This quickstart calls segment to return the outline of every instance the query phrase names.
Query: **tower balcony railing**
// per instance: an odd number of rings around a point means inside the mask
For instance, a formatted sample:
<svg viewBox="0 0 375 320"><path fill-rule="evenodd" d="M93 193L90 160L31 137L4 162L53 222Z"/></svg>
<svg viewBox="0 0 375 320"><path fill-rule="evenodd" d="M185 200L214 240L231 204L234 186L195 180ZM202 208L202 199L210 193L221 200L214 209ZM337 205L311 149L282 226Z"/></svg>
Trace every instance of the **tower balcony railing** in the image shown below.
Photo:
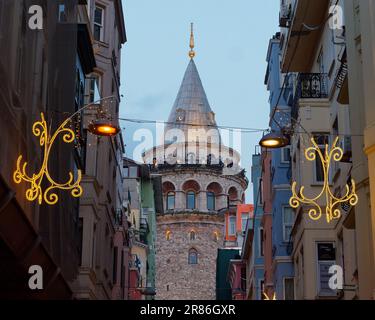
<svg viewBox="0 0 375 320"><path fill-rule="evenodd" d="M224 165L222 164L201 164L197 163L191 164L187 163L181 164L177 163L173 164L166 162L153 166L155 165L150 165L151 172L152 171L166 170L183 169L208 169L220 172L222 172Z"/></svg>
<svg viewBox="0 0 375 320"><path fill-rule="evenodd" d="M328 98L328 75L324 73L300 73L298 77L294 97L292 108L292 118L297 119L298 115L299 103L300 99L324 99Z"/></svg>

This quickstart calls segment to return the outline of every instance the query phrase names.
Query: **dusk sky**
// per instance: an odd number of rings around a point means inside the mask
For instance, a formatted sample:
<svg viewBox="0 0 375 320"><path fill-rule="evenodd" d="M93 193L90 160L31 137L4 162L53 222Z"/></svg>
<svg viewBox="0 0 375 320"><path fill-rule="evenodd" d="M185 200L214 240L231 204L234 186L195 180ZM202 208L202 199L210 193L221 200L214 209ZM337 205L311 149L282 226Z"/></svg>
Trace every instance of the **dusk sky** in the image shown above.
<svg viewBox="0 0 375 320"><path fill-rule="evenodd" d="M267 128L269 111L268 94L264 81L268 42L278 29L277 21L279 8L278 1L272 0L262 1L236 0L232 1L216 0L192 0L188 1L164 0L129 0L123 1L128 42L122 51L122 83L121 92L124 96L121 105L121 117L141 119L166 121L175 99L189 60L188 55L189 48L190 22L194 22L196 55L195 61L203 83L211 108L215 112L218 125L255 128ZM249 180L251 180L251 157L261 137L261 133L243 133L242 138L242 166L246 169ZM122 122L127 157L133 157L133 149L139 142L133 142L133 132L141 127L153 129L155 125L136 124ZM247 193L246 202L253 202L252 187L250 183Z"/></svg>

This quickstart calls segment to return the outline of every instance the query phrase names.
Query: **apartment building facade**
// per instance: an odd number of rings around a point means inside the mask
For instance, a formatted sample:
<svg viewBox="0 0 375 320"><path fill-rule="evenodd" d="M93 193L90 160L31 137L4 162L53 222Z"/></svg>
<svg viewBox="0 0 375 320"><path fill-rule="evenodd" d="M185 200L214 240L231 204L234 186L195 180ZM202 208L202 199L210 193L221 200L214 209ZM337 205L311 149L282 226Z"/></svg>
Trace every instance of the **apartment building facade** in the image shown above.
<svg viewBox="0 0 375 320"><path fill-rule="evenodd" d="M349 118L349 105L338 102L342 70L342 61L345 54L345 29L334 19L343 5L343 1L282 1L280 18L281 32L280 40L281 56L281 73L295 74L293 101L291 105L291 128L290 132L292 172L292 181L296 181L298 188L304 186L304 194L313 198L321 192L325 177L322 163L318 157L313 161L307 161L305 150L312 146L311 138L315 139L319 149L323 152L327 146L332 146L334 139L339 136L339 145L343 150L343 159L339 162L332 160L329 176L329 187L336 196L344 196L345 184L350 183L353 164L351 160L351 128ZM339 207L342 216L328 223L324 215L320 218L315 216L311 206L301 205L295 212L295 222L291 232L292 245L289 249L293 260L295 275L294 294L296 299L335 299L342 298L349 299L356 295L355 290L336 290L329 287L330 267L337 264L345 270L345 287L356 288L357 282L356 278L357 262L354 247L356 231L349 223L351 206L345 205ZM316 203L324 210L326 203L323 198L319 198Z"/></svg>
<svg viewBox="0 0 375 320"><path fill-rule="evenodd" d="M87 19L83 18L82 14L85 10L86 1L70 0L62 1L19 1L0 1L1 26L0 45L2 49L1 62L1 77L4 84L1 88L4 136L0 149L2 199L1 209L2 213L1 226L2 252L7 253L2 259L5 263L1 273L3 278L1 294L9 298L69 299L75 296L74 286L84 255L84 246L81 241L83 229L80 213L81 199L72 197L70 193L59 190L49 197L44 194L44 200L58 200L58 205L50 205L45 201L36 202L27 200L30 196L27 185L14 178L17 157L20 153L28 163L27 171L30 175L34 172L39 172L43 162L43 143L38 143L38 131L33 130L33 124L41 119L41 111L52 133L69 116L85 105L85 81L97 66L90 35L91 29ZM48 168L50 177L60 182L68 178L70 172L77 174L78 170L86 171L86 153L87 149L82 120L75 118L72 120L75 139L70 143L64 143L61 138L54 141L53 149L49 156ZM32 265L40 265L44 273L44 291L31 291L27 285L28 269ZM29 14L30 6L36 6L33 13ZM46 180L42 188L49 187Z"/></svg>
<svg viewBox="0 0 375 320"><path fill-rule="evenodd" d="M289 200L292 194L290 189L292 174L290 151L290 145L279 149L275 149L271 151L271 172L270 179L272 200L272 261L273 285L274 291L278 300L294 300L294 277L293 264L291 256L292 241L290 235L292 227L294 223L294 211L289 204ZM280 33L278 33L270 40L267 57L267 68L265 80L265 84L270 94L270 116L273 116L270 125L272 131L275 132L291 127L290 115L292 98L292 85L293 75L284 76L280 71Z"/></svg>
<svg viewBox="0 0 375 320"><path fill-rule="evenodd" d="M242 258L246 265L246 294L245 296L247 300L262 300L264 287L264 244L263 240L264 230L262 226L263 215L262 184L261 176L262 168L260 151L252 156L251 178L253 186L254 209L254 213L252 218L248 220L248 225L247 223L241 254Z"/></svg>
<svg viewBox="0 0 375 320"><path fill-rule="evenodd" d="M80 226L82 230L82 252L81 263L78 276L73 283L76 299L127 299L127 292L124 273L128 268L126 231L127 227L123 203L123 172L122 159L124 151L124 145L121 134L111 138L105 138L87 134L86 141L85 169L82 184L84 192L80 202L79 212ZM121 1L100 1L88 0L79 8L78 19L87 25L90 42L93 49L96 66L85 80L85 103L102 108L113 120L118 119L120 99L120 54L122 46L126 41L124 17ZM87 132L89 124L96 112L96 107L93 112L89 109L84 115L84 132Z"/></svg>
<svg viewBox="0 0 375 320"><path fill-rule="evenodd" d="M375 299L375 277L374 273L375 263L375 233L374 214L375 206L374 141L375 135L374 131L375 115L373 106L375 99L373 85L375 83L374 56L375 49L374 44L374 30L375 24L374 15L375 9L373 1L368 0L362 1L347 1L343 2L344 18L346 25L346 44L347 56L342 60L343 69L348 68L344 74L339 96L344 102L349 104L350 126L353 133L352 140L352 156L353 166L351 175L357 183L357 191L359 198L359 204L349 212L348 226L355 234L355 245L357 260L355 266L354 277L356 278L358 287L357 294L360 299ZM349 273L345 272L346 277L353 276Z"/></svg>

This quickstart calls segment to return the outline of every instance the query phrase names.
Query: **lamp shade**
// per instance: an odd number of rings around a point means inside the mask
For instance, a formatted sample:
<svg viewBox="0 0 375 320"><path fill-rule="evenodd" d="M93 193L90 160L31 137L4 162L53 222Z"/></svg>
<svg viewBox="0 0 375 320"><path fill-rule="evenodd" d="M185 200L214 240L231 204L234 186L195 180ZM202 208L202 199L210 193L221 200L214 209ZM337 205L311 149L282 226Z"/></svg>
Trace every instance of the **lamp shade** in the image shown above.
<svg viewBox="0 0 375 320"><path fill-rule="evenodd" d="M289 140L286 136L281 133L277 132L272 132L262 137L259 143L261 147L272 149L282 148L288 145L289 144Z"/></svg>
<svg viewBox="0 0 375 320"><path fill-rule="evenodd" d="M91 133L98 136L113 136L117 135L120 131L120 128L116 126L109 121L108 120L100 119L101 120L96 120L91 123L90 123L88 128Z"/></svg>

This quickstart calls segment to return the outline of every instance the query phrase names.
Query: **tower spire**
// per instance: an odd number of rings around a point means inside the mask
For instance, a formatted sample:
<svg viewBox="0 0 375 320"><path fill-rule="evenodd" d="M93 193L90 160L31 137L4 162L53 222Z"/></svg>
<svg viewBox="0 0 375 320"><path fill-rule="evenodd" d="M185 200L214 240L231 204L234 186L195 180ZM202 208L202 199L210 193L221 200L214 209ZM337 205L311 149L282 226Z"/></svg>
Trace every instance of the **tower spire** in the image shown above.
<svg viewBox="0 0 375 320"><path fill-rule="evenodd" d="M192 60L195 56L195 51L193 50L195 46L194 42L194 38L193 23L191 23L191 27L190 42L190 47L189 56Z"/></svg>

